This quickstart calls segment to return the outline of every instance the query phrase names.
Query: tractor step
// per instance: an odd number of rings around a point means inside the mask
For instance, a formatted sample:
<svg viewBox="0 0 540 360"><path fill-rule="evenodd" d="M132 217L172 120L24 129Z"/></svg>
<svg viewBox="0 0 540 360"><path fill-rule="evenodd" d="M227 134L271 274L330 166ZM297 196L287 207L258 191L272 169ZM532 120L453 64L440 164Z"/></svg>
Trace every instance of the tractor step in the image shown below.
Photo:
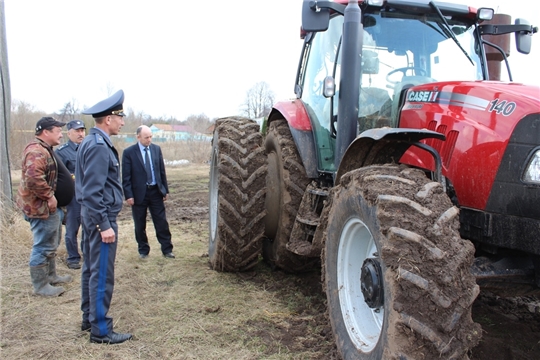
<svg viewBox="0 0 540 360"><path fill-rule="evenodd" d="M324 201L328 195L328 190L317 187L315 183L309 184L304 193L289 240L286 246L288 250L298 255L310 257L318 257L323 246L314 244L313 239L320 222L320 216L324 205Z"/></svg>

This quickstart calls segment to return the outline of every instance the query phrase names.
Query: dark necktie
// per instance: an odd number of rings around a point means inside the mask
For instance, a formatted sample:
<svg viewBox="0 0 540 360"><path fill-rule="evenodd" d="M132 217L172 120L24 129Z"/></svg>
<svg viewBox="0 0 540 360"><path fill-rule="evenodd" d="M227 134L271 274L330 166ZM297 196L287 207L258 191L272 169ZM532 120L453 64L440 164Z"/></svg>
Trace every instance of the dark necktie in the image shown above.
<svg viewBox="0 0 540 360"><path fill-rule="evenodd" d="M145 168L147 175L147 183L148 185L152 184L152 174L150 161L149 152L149 148L147 147L145 147Z"/></svg>

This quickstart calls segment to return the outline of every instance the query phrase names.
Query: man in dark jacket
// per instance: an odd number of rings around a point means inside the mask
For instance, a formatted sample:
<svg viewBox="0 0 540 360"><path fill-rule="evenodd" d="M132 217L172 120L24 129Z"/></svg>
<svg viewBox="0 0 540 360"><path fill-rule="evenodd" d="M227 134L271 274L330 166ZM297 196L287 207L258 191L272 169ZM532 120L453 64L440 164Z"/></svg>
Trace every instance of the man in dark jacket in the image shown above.
<svg viewBox="0 0 540 360"><path fill-rule="evenodd" d="M60 243L63 212L57 208L67 205L72 199L74 192L71 176L61 161L57 160L53 151L53 147L59 144L63 136L61 127L66 124L58 121L51 117L43 117L37 122L35 130L35 139L24 148L21 180L17 196L17 204L24 214L25 218L30 224L33 234L33 245L29 263L32 282L35 294L45 296L57 296L64 292L64 288L51 286L51 284L66 283L72 280L71 276L57 276L56 271L56 251Z"/></svg>
<svg viewBox="0 0 540 360"><path fill-rule="evenodd" d="M136 134L138 142L124 150L122 158L122 183L125 197L127 202L132 208L132 212L135 228L135 235L138 246L139 255L141 259L147 258L150 251L146 229L147 212L149 208L158 241L161 245L161 250L164 257L169 258L174 258L173 247L169 225L167 221L164 202L168 196L168 187L164 163L161 148L152 143L152 133L150 128L144 125L137 129Z"/></svg>
<svg viewBox="0 0 540 360"><path fill-rule="evenodd" d="M75 198L66 206L66 218L64 222L66 226L65 237L65 243L68 256L66 260L67 266L71 269L81 269L80 263L81 257L78 248L78 242L77 238L81 224L80 205ZM85 137L85 123L81 120L72 120L67 125L68 142L57 148L56 153L70 173L73 180L75 179L75 167L77 151L79 145Z"/></svg>
<svg viewBox="0 0 540 360"><path fill-rule="evenodd" d="M117 248L118 228L116 220L123 205L119 157L111 139L111 135L117 135L124 124L123 102L124 92L120 90L110 97L86 110L82 113L92 115L95 121L95 127L91 129L79 147L77 154L75 177L76 198L81 205L81 215L83 227L82 247L84 259L81 278L81 309L83 313L81 330L86 331L91 330L90 341L95 343L110 344L121 343L132 338L131 334L113 332L113 319L107 315L111 302L114 286L114 268Z"/></svg>

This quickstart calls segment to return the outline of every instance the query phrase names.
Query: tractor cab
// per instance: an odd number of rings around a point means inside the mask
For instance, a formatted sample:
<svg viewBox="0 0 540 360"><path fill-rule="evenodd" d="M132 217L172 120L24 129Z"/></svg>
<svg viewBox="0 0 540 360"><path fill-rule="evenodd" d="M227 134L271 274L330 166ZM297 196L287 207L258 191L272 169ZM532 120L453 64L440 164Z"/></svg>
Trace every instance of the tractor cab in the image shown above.
<svg viewBox="0 0 540 360"><path fill-rule="evenodd" d="M483 58L477 26L478 18L470 16L468 7L458 8L451 15L441 14L439 8L430 8L427 3L422 11L410 9L405 5L387 7L361 5L362 25L358 32L361 60L354 65L362 69L357 81L361 84L355 86L358 96L342 92L343 84L350 80L351 71L344 71L348 76L347 80L342 78L343 49L350 49L350 45L344 43L344 5L340 8L335 4L335 9L328 11L328 18L321 21L324 25L318 28L317 20L309 22L304 19L304 26L311 26L313 31L305 28L304 48L297 78L296 95L304 104L312 124L317 150L319 171L336 171L335 143L341 102L346 101L345 108L356 107L352 111L357 112L357 130L348 138L353 139L365 130L384 127L399 127L399 117L406 90L421 84L459 79L465 81L488 79L489 75ZM312 15L317 13L307 12Z"/></svg>

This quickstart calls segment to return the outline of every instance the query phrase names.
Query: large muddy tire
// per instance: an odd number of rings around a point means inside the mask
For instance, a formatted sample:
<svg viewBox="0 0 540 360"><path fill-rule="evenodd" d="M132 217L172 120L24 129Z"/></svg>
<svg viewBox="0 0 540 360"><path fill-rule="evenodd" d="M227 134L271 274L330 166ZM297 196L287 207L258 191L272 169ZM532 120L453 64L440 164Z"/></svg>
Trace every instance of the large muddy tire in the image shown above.
<svg viewBox="0 0 540 360"><path fill-rule="evenodd" d="M242 118L226 118L217 120L213 140L212 147L209 192L209 260L211 268L218 271L226 271L233 272L249 270L255 266L261 251L264 232L265 198L266 163L262 139L258 124L251 120Z"/></svg>
<svg viewBox="0 0 540 360"><path fill-rule="evenodd" d="M470 271L473 260L474 246L459 237L458 209L452 205L440 184L429 180L422 171L395 165L385 165L353 170L342 177L339 185L332 190L328 222L328 230L323 259L323 270L328 301L328 311L338 349L344 359L462 359L467 357L467 352L479 342L482 328L471 320L472 303L480 292Z"/></svg>
<svg viewBox="0 0 540 360"><path fill-rule="evenodd" d="M314 263L313 258L304 257L291 252L286 248L304 192L309 182L306 172L287 123L285 120L275 120L270 123L265 141L265 147L268 160L267 190L266 207L267 216L265 222L265 239L263 243L263 258L273 268L278 268L292 273L305 271L312 268Z"/></svg>

